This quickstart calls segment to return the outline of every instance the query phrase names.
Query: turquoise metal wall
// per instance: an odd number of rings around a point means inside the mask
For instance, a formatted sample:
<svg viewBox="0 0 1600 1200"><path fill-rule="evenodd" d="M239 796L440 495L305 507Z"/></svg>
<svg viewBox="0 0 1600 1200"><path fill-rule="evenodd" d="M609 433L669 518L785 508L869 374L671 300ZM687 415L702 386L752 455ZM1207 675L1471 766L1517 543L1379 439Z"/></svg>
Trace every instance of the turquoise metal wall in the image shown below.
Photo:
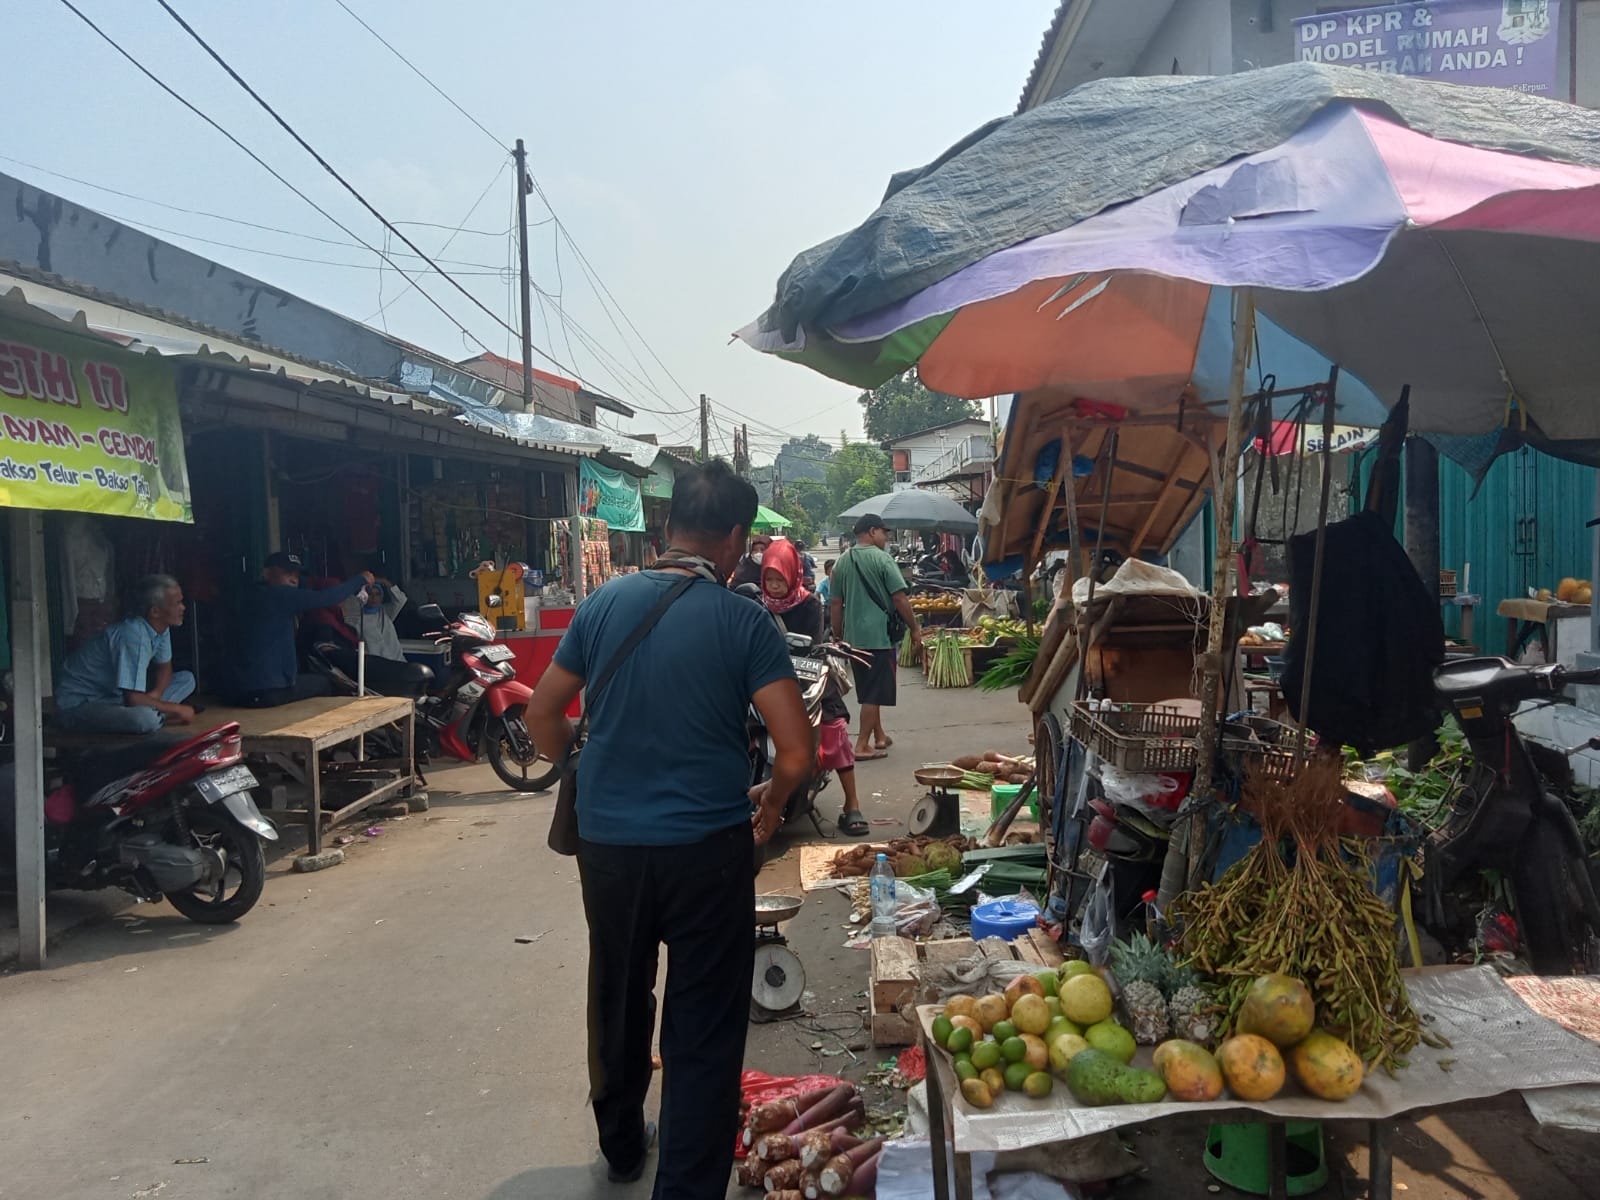
<svg viewBox="0 0 1600 1200"><path fill-rule="evenodd" d="M1495 461L1475 496L1471 475L1446 458L1440 461L1440 567L1460 572L1471 563L1469 588L1484 601L1477 612L1474 640L1487 654L1504 652L1504 622L1494 614L1501 599L1524 596L1529 588L1555 588L1564 576L1590 577L1590 535L1585 525L1595 515L1595 470L1524 449ZM1364 495L1372 457L1370 451L1351 464L1360 475L1360 495ZM1459 634L1458 610L1444 608L1447 633ZM1397 522L1396 535L1403 539L1403 518Z"/></svg>
<svg viewBox="0 0 1600 1200"><path fill-rule="evenodd" d="M1461 571L1465 563L1471 562L1470 589L1485 601L1478 615L1476 641L1487 652L1503 652L1503 621L1493 615L1499 600L1526 595L1527 588L1555 588L1565 575L1588 579L1591 571L1591 538L1585 524L1595 515L1595 470L1524 449L1496 460L1474 498L1470 475L1446 459L1440 462L1440 566Z"/></svg>

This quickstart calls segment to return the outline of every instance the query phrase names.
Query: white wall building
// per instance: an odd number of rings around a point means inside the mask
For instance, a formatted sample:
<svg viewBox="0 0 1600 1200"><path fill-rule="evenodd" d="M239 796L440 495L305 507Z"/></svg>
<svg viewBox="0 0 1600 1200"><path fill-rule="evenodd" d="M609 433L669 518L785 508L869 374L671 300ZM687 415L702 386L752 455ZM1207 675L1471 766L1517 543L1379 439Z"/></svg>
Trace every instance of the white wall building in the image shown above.
<svg viewBox="0 0 1600 1200"><path fill-rule="evenodd" d="M990 422L976 417L947 423L884 442L882 447L891 455L895 476L894 491L919 486L935 486L947 491L957 500L966 500L972 492L966 480L983 477L993 468L994 444Z"/></svg>

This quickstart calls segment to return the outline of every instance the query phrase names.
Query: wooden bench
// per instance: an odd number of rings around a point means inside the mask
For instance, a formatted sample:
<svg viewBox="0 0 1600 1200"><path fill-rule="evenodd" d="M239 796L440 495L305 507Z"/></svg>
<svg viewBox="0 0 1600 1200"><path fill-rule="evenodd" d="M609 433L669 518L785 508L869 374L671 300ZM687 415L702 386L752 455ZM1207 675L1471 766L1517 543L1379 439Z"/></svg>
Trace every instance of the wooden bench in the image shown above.
<svg viewBox="0 0 1600 1200"><path fill-rule="evenodd" d="M239 724L244 758L273 764L307 789L308 797L305 808L268 807L274 815L304 816L308 852L294 860L297 870L316 870L343 861L342 850L322 851L324 822L335 824L389 798L421 803L414 772L414 702L404 697L315 697L274 708L207 707L193 726L168 728L167 734L198 732L231 722ZM399 726L403 748L398 758L333 763L322 760L327 751L389 725ZM83 749L123 742L126 736L46 730L45 746L59 750ZM323 804L325 782L371 787L340 806L329 810Z"/></svg>

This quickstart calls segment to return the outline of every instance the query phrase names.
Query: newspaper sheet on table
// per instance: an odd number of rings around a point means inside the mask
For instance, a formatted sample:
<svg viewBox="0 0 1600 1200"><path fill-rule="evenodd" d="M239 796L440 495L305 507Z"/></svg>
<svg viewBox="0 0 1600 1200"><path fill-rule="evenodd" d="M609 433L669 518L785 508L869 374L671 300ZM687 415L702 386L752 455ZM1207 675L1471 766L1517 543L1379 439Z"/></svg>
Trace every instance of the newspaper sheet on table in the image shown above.
<svg viewBox="0 0 1600 1200"><path fill-rule="evenodd" d="M1014 1094L1003 1094L991 1109L979 1113L957 1097L953 1101L952 1141L957 1152L1003 1151L1074 1138L1174 1115L1243 1109L1276 1116L1305 1119L1369 1120L1506 1093L1563 1085L1600 1083L1600 1047L1533 1012L1490 967L1407 977L1411 1000L1431 1029L1449 1040L1450 1048L1435 1049L1420 1044L1409 1055L1410 1066L1391 1078L1381 1071L1366 1080L1358 1094L1343 1102L1320 1101L1289 1087L1276 1099L1247 1106L1235 1101L1082 1107L1060 1085L1044 1103ZM946 1094L955 1091L947 1057L937 1056ZM937 1008L923 1005L917 1012L927 1029ZM1142 1047L1135 1065L1148 1065L1150 1050Z"/></svg>

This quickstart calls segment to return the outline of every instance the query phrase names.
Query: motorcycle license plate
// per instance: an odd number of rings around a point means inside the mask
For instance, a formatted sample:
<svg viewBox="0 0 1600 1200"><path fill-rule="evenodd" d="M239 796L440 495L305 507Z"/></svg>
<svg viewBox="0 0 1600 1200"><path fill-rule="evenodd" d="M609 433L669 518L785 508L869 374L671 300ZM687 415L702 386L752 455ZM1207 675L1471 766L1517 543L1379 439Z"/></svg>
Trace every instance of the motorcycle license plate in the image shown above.
<svg viewBox="0 0 1600 1200"><path fill-rule="evenodd" d="M476 653L485 661L496 664L511 660L514 656L512 650L507 646L492 644L484 647Z"/></svg>
<svg viewBox="0 0 1600 1200"><path fill-rule="evenodd" d="M200 777L196 782L197 788L208 803L215 803L232 794L253 789L258 786L258 781L248 766L238 765Z"/></svg>
<svg viewBox="0 0 1600 1200"><path fill-rule="evenodd" d="M827 669L825 663L811 659L793 659L793 665L797 675L800 679L809 682L813 682L822 678Z"/></svg>

